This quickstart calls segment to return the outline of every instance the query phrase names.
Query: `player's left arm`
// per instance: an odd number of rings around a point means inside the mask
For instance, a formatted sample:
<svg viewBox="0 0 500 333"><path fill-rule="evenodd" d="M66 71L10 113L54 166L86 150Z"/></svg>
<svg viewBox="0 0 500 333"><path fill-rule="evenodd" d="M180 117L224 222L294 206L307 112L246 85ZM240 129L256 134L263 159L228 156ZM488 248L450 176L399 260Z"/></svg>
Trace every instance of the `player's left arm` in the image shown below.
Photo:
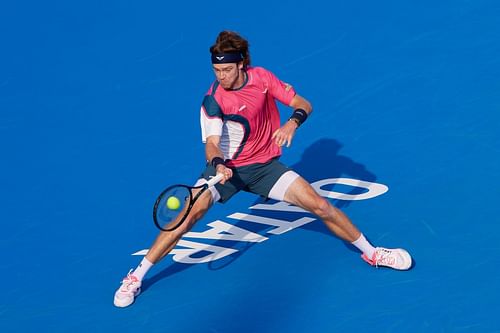
<svg viewBox="0 0 500 333"><path fill-rule="evenodd" d="M307 118L311 114L312 110L312 106L310 102L300 95L296 94L292 99L289 105L294 110L290 118L286 121L284 125L274 132L272 137L279 146L285 145L285 143L288 148L290 146L296 130Z"/></svg>

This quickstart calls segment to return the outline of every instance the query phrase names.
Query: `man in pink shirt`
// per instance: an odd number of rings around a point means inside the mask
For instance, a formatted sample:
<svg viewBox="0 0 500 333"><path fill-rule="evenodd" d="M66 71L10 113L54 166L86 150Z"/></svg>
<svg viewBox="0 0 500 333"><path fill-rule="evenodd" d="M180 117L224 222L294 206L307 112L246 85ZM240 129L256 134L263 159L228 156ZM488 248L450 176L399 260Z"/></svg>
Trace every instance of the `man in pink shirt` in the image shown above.
<svg viewBox="0 0 500 333"><path fill-rule="evenodd" d="M141 282L148 270L170 252L185 233L204 215L214 202L225 202L241 190L250 192L269 198L287 202L302 208L318 216L335 235L358 248L363 259L372 266L383 266L405 271L411 267L412 259L405 249L390 249L372 246L346 215L315 192L311 185L295 172L278 161L282 145L290 146L298 127L304 123L312 111L312 106L308 101L296 93L292 86L281 81L271 72L263 68L250 66L250 58L248 42L235 32L224 31L219 34L215 43L210 49L213 67L216 79L203 99L200 115L202 137L205 147L207 166L196 185L202 184L217 173L225 175L222 181L202 194L186 219L178 229L170 232L160 232L145 258L141 262L137 268L123 279L121 287L115 293L114 304L119 307L125 307L131 304L140 291ZM292 108L293 112L287 121L281 124L276 100Z"/></svg>

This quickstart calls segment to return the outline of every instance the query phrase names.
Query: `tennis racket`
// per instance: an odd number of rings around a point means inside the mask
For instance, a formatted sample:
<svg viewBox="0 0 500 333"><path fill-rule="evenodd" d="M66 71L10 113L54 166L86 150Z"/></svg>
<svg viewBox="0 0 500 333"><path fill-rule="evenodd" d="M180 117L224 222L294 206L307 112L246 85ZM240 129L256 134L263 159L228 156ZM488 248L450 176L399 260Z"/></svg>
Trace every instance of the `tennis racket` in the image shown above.
<svg viewBox="0 0 500 333"><path fill-rule="evenodd" d="M215 185L223 178L223 174L218 174L202 185L193 187L185 185L174 185L167 188L159 195L154 205L153 214L153 219L156 226L163 231L172 231L178 228L185 220L198 198L209 188ZM195 195L192 191L198 189L201 189Z"/></svg>

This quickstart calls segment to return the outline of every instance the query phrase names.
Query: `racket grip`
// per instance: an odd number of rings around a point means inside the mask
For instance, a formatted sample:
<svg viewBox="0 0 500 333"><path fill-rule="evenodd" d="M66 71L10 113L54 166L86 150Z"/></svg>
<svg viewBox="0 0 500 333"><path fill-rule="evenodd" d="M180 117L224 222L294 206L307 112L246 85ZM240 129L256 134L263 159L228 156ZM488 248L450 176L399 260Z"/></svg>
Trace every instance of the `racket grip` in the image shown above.
<svg viewBox="0 0 500 333"><path fill-rule="evenodd" d="M224 174L217 174L217 175L211 178L207 183L208 187L211 187L220 182L221 179L222 181L223 175Z"/></svg>

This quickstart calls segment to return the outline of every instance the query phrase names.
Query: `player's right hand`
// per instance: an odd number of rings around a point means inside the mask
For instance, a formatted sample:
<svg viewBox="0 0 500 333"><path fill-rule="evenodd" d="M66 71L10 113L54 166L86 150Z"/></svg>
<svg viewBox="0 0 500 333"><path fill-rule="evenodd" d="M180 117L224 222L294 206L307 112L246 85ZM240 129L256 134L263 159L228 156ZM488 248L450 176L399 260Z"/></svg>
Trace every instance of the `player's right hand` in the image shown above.
<svg viewBox="0 0 500 333"><path fill-rule="evenodd" d="M233 176L233 172L232 169L229 168L222 164L219 164L216 169L216 173L218 174L222 174L223 175L223 179L220 182L220 184L223 184Z"/></svg>

